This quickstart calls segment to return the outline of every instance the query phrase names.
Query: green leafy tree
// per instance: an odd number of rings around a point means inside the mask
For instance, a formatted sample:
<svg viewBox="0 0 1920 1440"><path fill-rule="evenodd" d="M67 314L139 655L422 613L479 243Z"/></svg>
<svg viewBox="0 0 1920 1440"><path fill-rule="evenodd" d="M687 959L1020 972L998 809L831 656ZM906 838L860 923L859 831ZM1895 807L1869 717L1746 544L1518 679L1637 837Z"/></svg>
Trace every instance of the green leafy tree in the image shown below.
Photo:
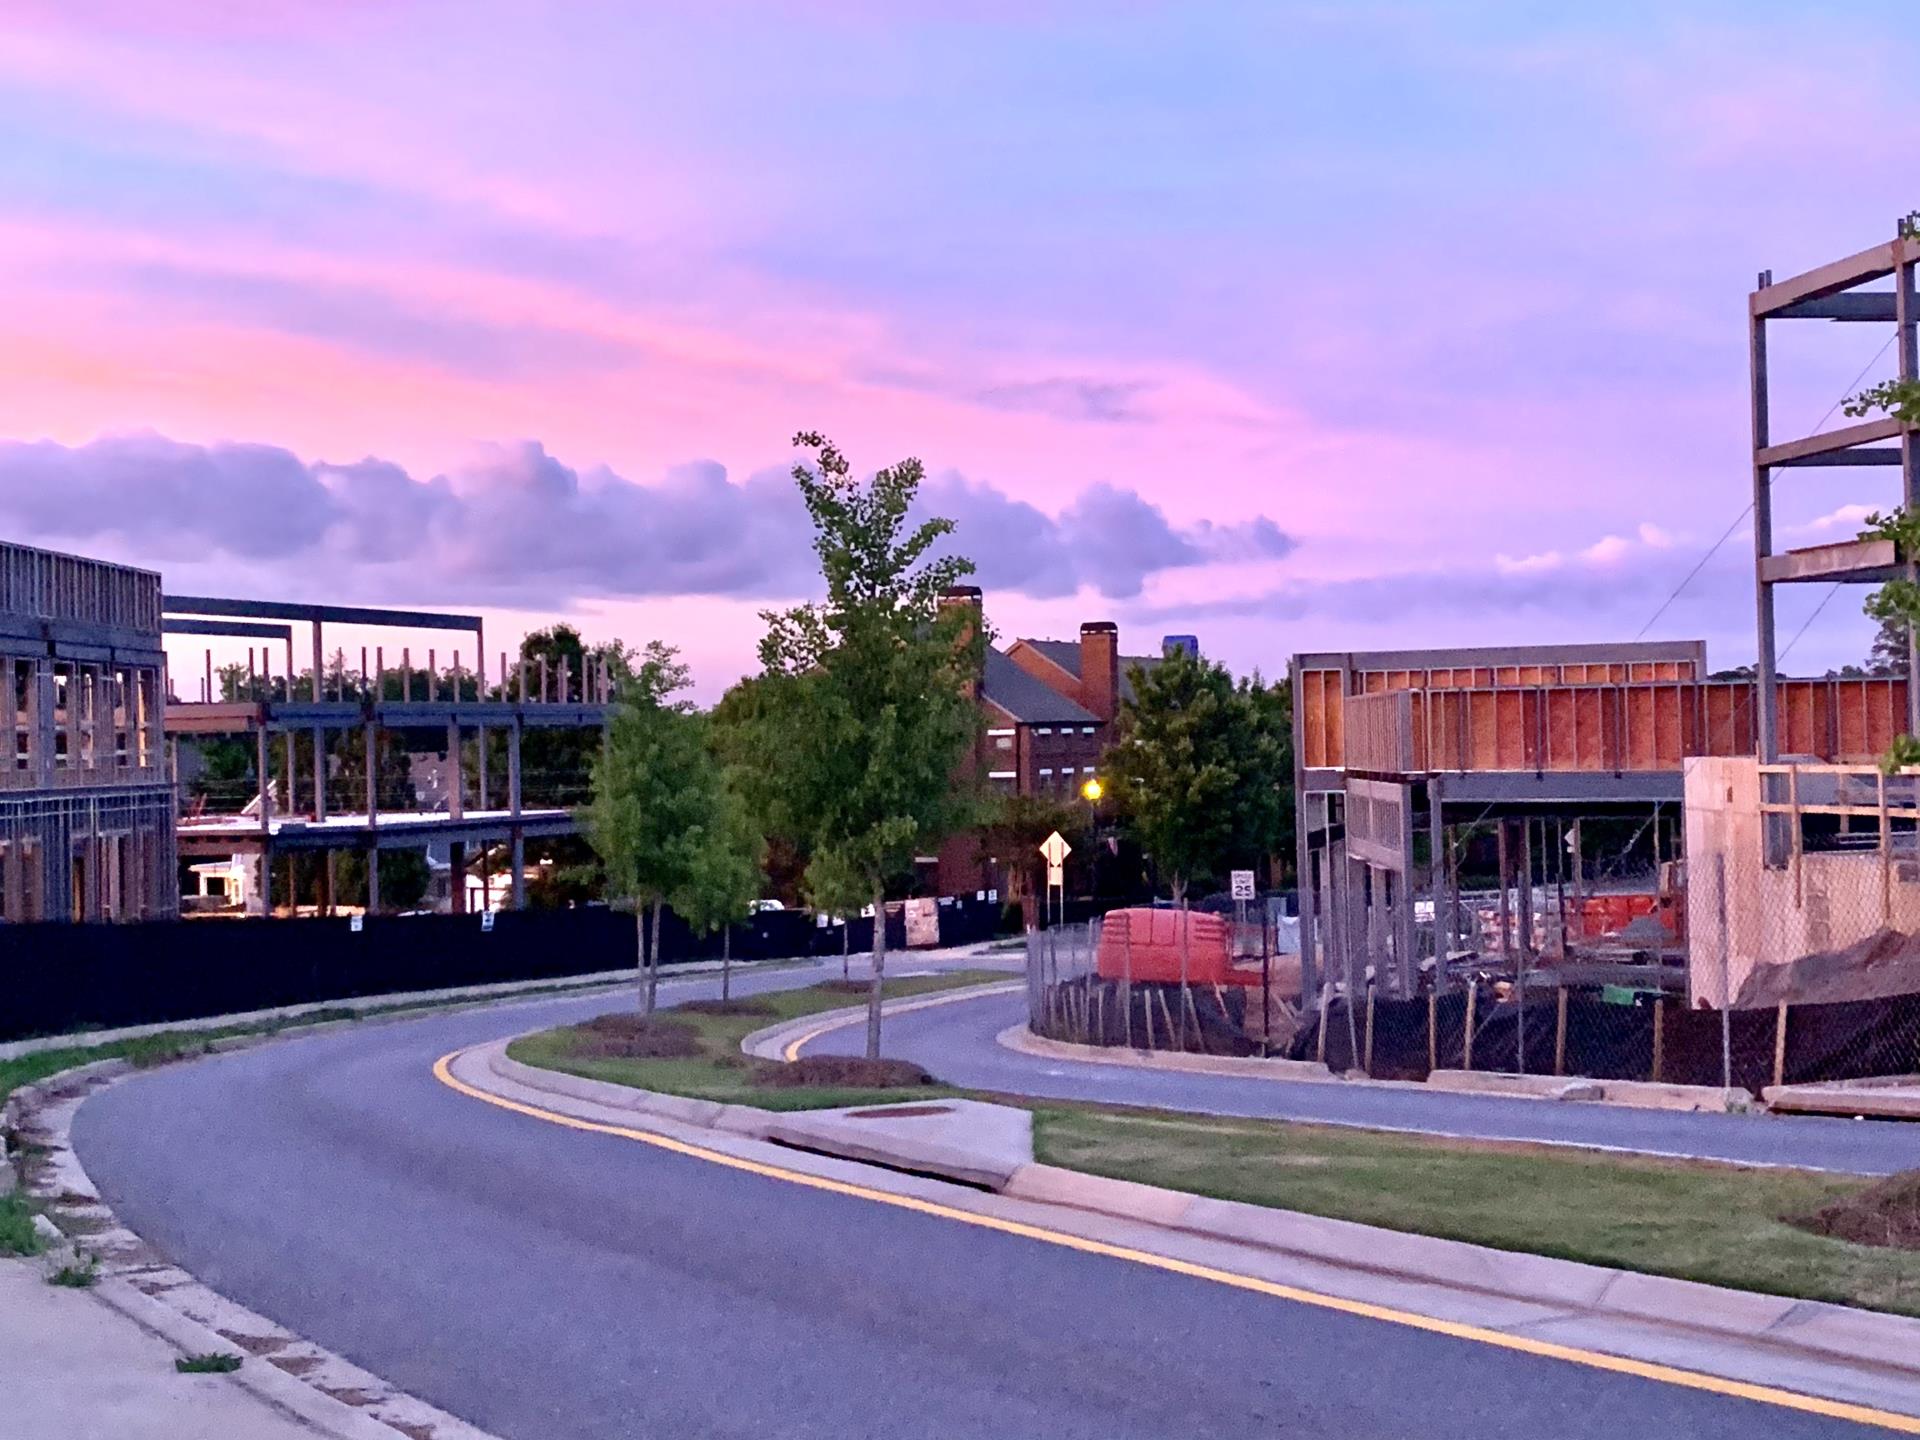
<svg viewBox="0 0 1920 1440"><path fill-rule="evenodd" d="M1879 623L1871 663L1888 667L1876 673L1903 674L1908 670L1909 638L1920 621L1920 583L1915 566L1920 563L1920 514L1897 508L1891 512L1870 514L1860 538L1890 540L1894 546L1896 558L1906 569L1905 577L1891 579L1869 594L1862 609ZM1873 408L1884 409L1908 424L1920 423L1920 393L1910 393L1913 382L1891 382L1854 398L1862 408L1849 407L1849 414L1862 414ZM1880 762L1883 770L1890 774L1920 763L1920 739L1905 733L1897 736Z"/></svg>
<svg viewBox="0 0 1920 1440"><path fill-rule="evenodd" d="M1133 696L1121 709L1119 738L1106 759L1115 798L1176 901L1184 901L1189 885L1199 877L1218 878L1230 865L1256 866L1278 849L1290 818L1289 702L1282 687L1268 688L1255 681L1236 684L1223 666L1175 649L1157 666L1132 671Z"/></svg>
<svg viewBox="0 0 1920 1440"><path fill-rule="evenodd" d="M842 453L822 436L808 431L794 441L812 457L793 471L811 520L826 596L823 602L765 614L759 750L780 758L765 777L781 791L777 811L804 841L812 864L859 878L876 914L866 1053L878 1058L885 949L884 901L887 881L909 869L916 853L971 820L966 786L954 783L977 736L978 714L969 690L985 641L958 607L942 609L941 593L973 572L970 560L933 551L954 527L949 519L909 520L925 472L917 459L906 459L860 482Z"/></svg>
<svg viewBox="0 0 1920 1440"><path fill-rule="evenodd" d="M842 861L841 852L829 851L817 857L807 865L804 878L805 894L815 912L839 916L843 935L843 978L850 976L850 945L851 921L870 900L871 893L865 875ZM884 910L875 909L876 926L884 928Z"/></svg>
<svg viewBox="0 0 1920 1440"><path fill-rule="evenodd" d="M699 828L692 860L682 885L669 899L674 909L699 934L720 930L722 937L722 1000L731 999L731 927L749 917L761 890L764 841L737 781L716 763L704 766L702 776L709 784L707 816Z"/></svg>
<svg viewBox="0 0 1920 1440"><path fill-rule="evenodd" d="M604 748L592 771L592 798L583 815L588 838L604 865L610 894L635 906L642 1010L651 1014L657 1000L661 915L671 897L687 892L712 813L715 793L714 762L706 743L704 719L687 702L671 698L686 686L689 674L668 646L649 646L650 677L627 690L613 712Z"/></svg>

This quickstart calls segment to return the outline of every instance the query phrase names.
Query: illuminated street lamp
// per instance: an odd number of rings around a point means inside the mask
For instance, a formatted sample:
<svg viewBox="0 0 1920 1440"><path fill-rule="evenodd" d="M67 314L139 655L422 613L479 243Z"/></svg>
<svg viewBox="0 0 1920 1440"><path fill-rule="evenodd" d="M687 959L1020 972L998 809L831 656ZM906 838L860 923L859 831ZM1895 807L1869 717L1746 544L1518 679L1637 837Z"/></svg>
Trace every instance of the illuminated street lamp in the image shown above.
<svg viewBox="0 0 1920 1440"><path fill-rule="evenodd" d="M1081 793L1084 799L1090 802L1096 803L1101 799L1105 789L1096 775L1085 780L1081 787Z"/></svg>

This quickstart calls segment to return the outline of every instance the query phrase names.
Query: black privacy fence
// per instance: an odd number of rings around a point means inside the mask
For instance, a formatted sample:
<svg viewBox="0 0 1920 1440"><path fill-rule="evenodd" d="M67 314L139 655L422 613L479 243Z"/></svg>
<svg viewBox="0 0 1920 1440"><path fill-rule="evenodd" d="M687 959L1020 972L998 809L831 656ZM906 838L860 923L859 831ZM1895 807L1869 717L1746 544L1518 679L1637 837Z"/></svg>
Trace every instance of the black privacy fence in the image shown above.
<svg viewBox="0 0 1920 1440"><path fill-rule="evenodd" d="M86 1030L190 1020L284 1006L472 985L567 978L635 966L638 954L635 916L603 907L471 914L282 919L248 918L109 924L0 924L0 1042ZM729 933L730 954L737 961L834 955L849 947L856 960L871 949L873 920L823 927L806 911L762 912ZM939 906L939 943L953 946L992 938L999 906L967 899ZM721 934L696 935L669 910L660 929L662 962L676 964L721 957ZM886 919L889 949L905 946L905 918L893 912Z"/></svg>
<svg viewBox="0 0 1920 1440"><path fill-rule="evenodd" d="M1740 1088L1756 1094L1768 1086L1920 1072L1920 995L1729 1011L1686 1008L1677 998L1604 987L1531 988L1523 1003L1511 989L1500 997L1483 987L1406 999L1331 1000L1317 1013L1276 1015L1257 989L1114 981L1091 974L1054 976L1030 971L1030 1025L1037 1034L1076 1043L1319 1061L1338 1073L1359 1072L1380 1079L1424 1080L1437 1070L1463 1070Z"/></svg>

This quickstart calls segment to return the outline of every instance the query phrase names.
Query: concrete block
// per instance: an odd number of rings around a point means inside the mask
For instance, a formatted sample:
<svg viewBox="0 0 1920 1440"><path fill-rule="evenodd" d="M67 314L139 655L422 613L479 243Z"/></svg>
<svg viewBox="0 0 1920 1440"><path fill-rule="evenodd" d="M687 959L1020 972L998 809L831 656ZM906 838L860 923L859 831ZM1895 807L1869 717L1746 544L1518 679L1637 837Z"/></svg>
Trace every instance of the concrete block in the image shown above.
<svg viewBox="0 0 1920 1440"><path fill-rule="evenodd" d="M1564 1101L1595 1102L1605 1099L1605 1088L1597 1082L1585 1080L1566 1083L1553 1092L1553 1098Z"/></svg>
<svg viewBox="0 0 1920 1440"><path fill-rule="evenodd" d="M1031 1159L1030 1139L1025 1146L1005 1145L1001 1128L981 1121L970 1134L964 1121L940 1125L958 1112L963 1102L939 1102L948 1115L909 1118L892 1123L854 1118L844 1111L771 1113L765 1123L764 1138L804 1149L999 1190L1005 1186L1015 1171ZM918 1133L910 1128L916 1119L925 1119L928 1129ZM980 1106L985 1111L1004 1107Z"/></svg>

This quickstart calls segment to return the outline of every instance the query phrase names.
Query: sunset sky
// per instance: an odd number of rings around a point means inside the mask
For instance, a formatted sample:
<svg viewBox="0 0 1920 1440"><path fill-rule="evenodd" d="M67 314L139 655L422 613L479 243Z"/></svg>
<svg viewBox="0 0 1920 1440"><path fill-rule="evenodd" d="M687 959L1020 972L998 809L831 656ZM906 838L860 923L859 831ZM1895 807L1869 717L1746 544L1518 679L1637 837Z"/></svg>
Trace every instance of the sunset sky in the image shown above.
<svg viewBox="0 0 1920 1440"><path fill-rule="evenodd" d="M760 609L810 593L805 523L785 474L793 431L825 429L867 470L912 453L929 467L928 506L957 520L1002 635L1073 635L1082 619L1117 619L1130 651L1182 631L1237 668L1280 672L1292 651L1633 637L1749 500L1745 296L1762 267L1785 275L1885 239L1920 196L1900 142L1920 127L1910 6L1860 0L1844 28L1814 3L1202 3L516 3L512 0L9 0L0 25L0 536L154 566L175 590L485 610L492 635L567 616L590 635L679 643L709 699L751 665ZM1892 373L1880 330L1811 324L1776 339L1778 436L1833 423L1851 379ZM1742 527L1648 634L1707 639L1716 666L1752 659L1751 541ZM1894 501L1892 470L1797 471L1778 485L1781 545L1851 535L1864 509ZM1814 673L1864 654L1870 633L1852 590L1833 597L1785 663ZM1826 591L1782 596L1783 645Z"/></svg>

